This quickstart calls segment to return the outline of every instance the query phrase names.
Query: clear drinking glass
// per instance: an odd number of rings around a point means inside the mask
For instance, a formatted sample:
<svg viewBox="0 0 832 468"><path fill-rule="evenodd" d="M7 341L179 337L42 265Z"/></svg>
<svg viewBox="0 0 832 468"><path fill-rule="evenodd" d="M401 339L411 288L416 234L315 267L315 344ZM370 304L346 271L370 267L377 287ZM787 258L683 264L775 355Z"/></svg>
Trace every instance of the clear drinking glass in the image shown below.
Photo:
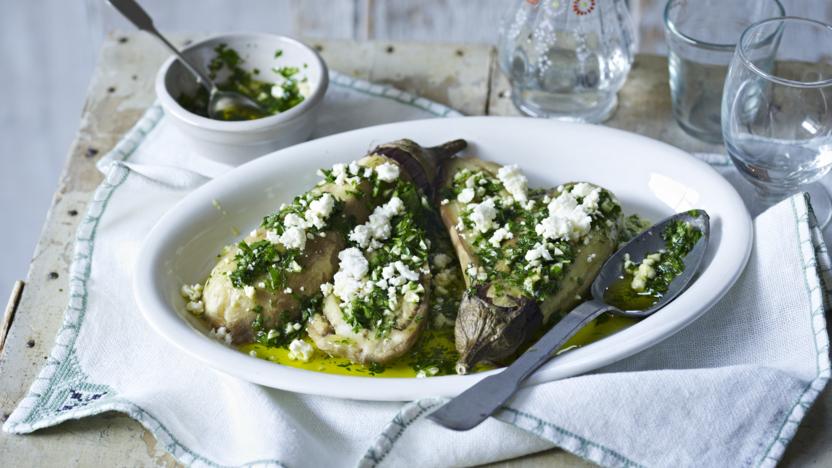
<svg viewBox="0 0 832 468"><path fill-rule="evenodd" d="M743 31L754 22L773 17L782 17L785 11L778 0L669 0L664 11L665 34L668 47L668 60L673 116L685 132L699 139L712 143L722 143L720 117L723 83L738 39Z"/></svg>
<svg viewBox="0 0 832 468"><path fill-rule="evenodd" d="M604 120L612 114L617 104L617 93L623 84L630 69L635 48L631 18L624 0L516 0L501 23L498 49L500 66L512 85L511 96L516 107L526 115L596 123Z"/></svg>
<svg viewBox="0 0 832 468"><path fill-rule="evenodd" d="M722 107L722 126L726 148L736 168L757 189L762 207L766 207L799 190L804 190L832 169L832 26L814 20L792 17L785 17L761 21L749 27L741 36L726 79ZM814 211L826 225L831 213L829 195L823 187L816 186L811 192Z"/></svg>

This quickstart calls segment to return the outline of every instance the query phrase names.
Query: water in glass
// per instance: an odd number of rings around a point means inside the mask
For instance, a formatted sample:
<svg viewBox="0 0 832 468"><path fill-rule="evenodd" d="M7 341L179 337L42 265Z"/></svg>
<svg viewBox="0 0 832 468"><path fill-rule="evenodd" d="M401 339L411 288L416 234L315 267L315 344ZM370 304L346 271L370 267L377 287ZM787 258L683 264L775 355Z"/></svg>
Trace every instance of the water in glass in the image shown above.
<svg viewBox="0 0 832 468"><path fill-rule="evenodd" d="M618 91L624 83L632 62L634 47L630 15L623 0L519 0L508 12L501 26L499 57L501 68L510 80L512 99L517 108L528 115L586 122L599 122L610 116L616 106Z"/></svg>
<svg viewBox="0 0 832 468"><path fill-rule="evenodd" d="M692 136L711 143L723 143L721 128L721 104L724 81L738 39L745 28L756 21L782 15L784 11L778 0L668 0L664 14L665 35L668 47L668 61L673 115L680 127Z"/></svg>
<svg viewBox="0 0 832 468"><path fill-rule="evenodd" d="M734 164L742 175L757 188L760 202L765 207L799 190L804 190L832 169L832 58L827 52L832 49L832 26L808 19L786 17L760 22L748 28L740 39L726 79L722 109L722 126L726 147ZM823 196L812 198L815 212L827 211L821 219L828 220L832 213L829 209L829 198L825 191L814 191Z"/></svg>

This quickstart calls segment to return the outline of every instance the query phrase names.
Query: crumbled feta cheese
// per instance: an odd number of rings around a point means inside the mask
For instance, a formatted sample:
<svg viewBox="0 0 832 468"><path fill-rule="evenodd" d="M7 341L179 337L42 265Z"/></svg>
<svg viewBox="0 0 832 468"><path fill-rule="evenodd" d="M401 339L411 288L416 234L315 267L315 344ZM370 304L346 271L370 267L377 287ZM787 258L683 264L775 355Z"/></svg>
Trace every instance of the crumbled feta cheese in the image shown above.
<svg viewBox="0 0 832 468"><path fill-rule="evenodd" d="M647 281L654 278L657 273L654 267L661 259L661 253L653 253L645 257L635 271L631 285L632 289L637 292L641 292L646 289ZM629 262L630 267L634 266L633 262L631 262L629 256L625 254L625 267L626 269Z"/></svg>
<svg viewBox="0 0 832 468"><path fill-rule="evenodd" d="M306 228L307 226L305 219L294 213L288 213L283 220L283 224L285 228L292 227L299 227Z"/></svg>
<svg viewBox="0 0 832 468"><path fill-rule="evenodd" d="M457 200L462 203L470 203L475 197L475 191L471 188L464 188L457 197Z"/></svg>
<svg viewBox="0 0 832 468"><path fill-rule="evenodd" d="M577 197L585 197L594 190L593 189L592 185L582 182L574 185L569 193Z"/></svg>
<svg viewBox="0 0 832 468"><path fill-rule="evenodd" d="M198 283L191 285L183 284L180 289L180 293L182 297L191 301L195 301L200 300L202 296L203 286Z"/></svg>
<svg viewBox="0 0 832 468"><path fill-rule="evenodd" d="M642 277L638 276L637 276L635 277L634 277L631 283L631 287L634 291L639 292L643 292L646 288L646 279Z"/></svg>
<svg viewBox="0 0 832 468"><path fill-rule="evenodd" d="M535 226L536 233L545 239L551 239L578 240L589 232L592 220L583 205L579 205L575 196L570 192L563 192L549 203L547 207L549 215Z"/></svg>
<svg viewBox="0 0 832 468"><path fill-rule="evenodd" d="M444 206L448 204L449 202L449 200L447 199L442 199L440 203L440 205Z"/></svg>
<svg viewBox="0 0 832 468"><path fill-rule="evenodd" d="M252 299L254 298L255 293L255 289L254 287L249 285L245 285L243 288L244 293L247 298Z"/></svg>
<svg viewBox="0 0 832 468"><path fill-rule="evenodd" d="M270 94L276 99L283 99L285 98L287 94L285 89L280 84L276 84L271 87Z"/></svg>
<svg viewBox="0 0 832 468"><path fill-rule="evenodd" d="M393 265L400 275L409 281L418 281L419 277L419 274L408 267L407 265L400 261L396 261Z"/></svg>
<svg viewBox="0 0 832 468"><path fill-rule="evenodd" d="M481 281L485 281L487 278L487 274L484 268L475 266L473 264L469 264L468 268L466 269L466 273L469 278Z"/></svg>
<svg viewBox="0 0 832 468"><path fill-rule="evenodd" d="M525 260L529 262L533 265L538 265L541 263L541 259L546 260L552 260L552 256L546 247L541 243L537 243L533 248L526 252L525 256Z"/></svg>
<svg viewBox="0 0 832 468"><path fill-rule="evenodd" d="M305 214L305 218L308 223L320 229L326 226L326 221L332 212L335 204L335 199L331 194L326 193L320 197L311 201Z"/></svg>
<svg viewBox="0 0 832 468"><path fill-rule="evenodd" d="M367 274L369 266L368 262L359 249L352 247L341 251L339 254L340 265L339 270L334 277L333 293L343 301L348 302L352 300L363 286L363 277Z"/></svg>
<svg viewBox="0 0 832 468"><path fill-rule="evenodd" d="M187 302L186 306L186 310L192 314L196 316L202 315L204 312L204 303L200 300L198 301L191 301Z"/></svg>
<svg viewBox="0 0 832 468"><path fill-rule="evenodd" d="M250 352L249 350L249 355L252 357L257 357L257 352L255 350L251 350Z"/></svg>
<svg viewBox="0 0 832 468"><path fill-rule="evenodd" d="M400 172L398 165L389 162L385 162L375 167L375 169L378 179L387 182L392 182L396 180L399 176Z"/></svg>
<svg viewBox="0 0 832 468"><path fill-rule="evenodd" d="M493 198L488 198L482 202L473 206L469 218L474 225L474 229L482 233L485 233L491 230L494 226L493 220L497 217L497 212Z"/></svg>
<svg viewBox="0 0 832 468"><path fill-rule="evenodd" d="M362 278L368 271L368 262L359 249L355 248L348 248L341 251L338 256L340 263L340 271L345 273L355 278Z"/></svg>
<svg viewBox="0 0 832 468"><path fill-rule="evenodd" d="M307 238L305 230L300 227L291 227L286 229L279 239L279 243L284 245L288 249L293 249L304 250Z"/></svg>
<svg viewBox="0 0 832 468"><path fill-rule="evenodd" d="M228 345L232 344L233 339L232 334L228 332L226 328L221 326L211 331L211 334L218 340L223 342Z"/></svg>
<svg viewBox="0 0 832 468"><path fill-rule="evenodd" d="M424 378L436 375L439 371L438 367L434 366L432 366L427 368L419 370L419 371L416 376L418 378Z"/></svg>
<svg viewBox="0 0 832 468"><path fill-rule="evenodd" d="M504 240L513 239L513 233L505 228L506 227L501 227L496 230L489 240L489 242L494 248L499 248L501 244Z"/></svg>
<svg viewBox="0 0 832 468"><path fill-rule="evenodd" d="M332 166L332 175L334 178L334 184L340 186L346 185L348 183L352 182L352 180L347 172L347 165L342 163L338 163Z"/></svg>
<svg viewBox="0 0 832 468"><path fill-rule="evenodd" d="M292 294L293 290L293 289L288 287L283 290L283 292L286 294Z"/></svg>
<svg viewBox="0 0 832 468"><path fill-rule="evenodd" d="M357 244L364 249L372 246L371 240L383 240L389 238L391 231L391 219L404 211L404 205L402 201L399 197L394 196L386 203L375 208L373 212L366 223L355 227L349 234L349 239Z"/></svg>
<svg viewBox="0 0 832 468"><path fill-rule="evenodd" d="M189 285L183 284L180 289L180 294L186 301L186 311L187 311L196 316L202 315L204 312L204 303L201 301L203 289L202 285L197 283L198 284Z"/></svg>
<svg viewBox="0 0 832 468"><path fill-rule="evenodd" d="M290 343L288 357L293 360L299 360L305 362L309 362L314 354L314 348L308 343L299 339L295 339Z"/></svg>
<svg viewBox="0 0 832 468"><path fill-rule="evenodd" d="M266 233L266 240L273 244L277 244L280 243L280 236L276 231L272 230L267 230Z"/></svg>
<svg viewBox="0 0 832 468"><path fill-rule="evenodd" d="M365 249L369 244L372 237L372 231L369 226L365 225L358 225L350 232L349 236L349 240L354 242Z"/></svg>
<svg viewBox="0 0 832 468"><path fill-rule="evenodd" d="M528 184L527 179L520 171L518 165L511 165L509 166L503 166L498 170L497 177L503 185L505 189L509 192L516 201L521 202L525 202L527 199Z"/></svg>
<svg viewBox="0 0 832 468"><path fill-rule="evenodd" d="M597 187L584 197L582 201L582 205L585 211L589 213L593 213L597 212L599 205L601 191Z"/></svg>

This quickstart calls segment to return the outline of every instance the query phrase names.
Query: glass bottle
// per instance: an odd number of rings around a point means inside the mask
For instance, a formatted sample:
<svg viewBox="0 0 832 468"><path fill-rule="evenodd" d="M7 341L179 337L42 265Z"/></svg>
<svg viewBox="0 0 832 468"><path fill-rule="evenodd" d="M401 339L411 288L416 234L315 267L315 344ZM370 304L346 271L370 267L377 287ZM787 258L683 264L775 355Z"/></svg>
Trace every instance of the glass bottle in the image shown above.
<svg viewBox="0 0 832 468"><path fill-rule="evenodd" d="M516 0L514 6L507 12L501 25L498 47L500 67L511 83L511 96L516 107L526 115L574 121L596 123L607 119L617 107L617 94L631 68L635 47L632 20L625 0Z"/></svg>

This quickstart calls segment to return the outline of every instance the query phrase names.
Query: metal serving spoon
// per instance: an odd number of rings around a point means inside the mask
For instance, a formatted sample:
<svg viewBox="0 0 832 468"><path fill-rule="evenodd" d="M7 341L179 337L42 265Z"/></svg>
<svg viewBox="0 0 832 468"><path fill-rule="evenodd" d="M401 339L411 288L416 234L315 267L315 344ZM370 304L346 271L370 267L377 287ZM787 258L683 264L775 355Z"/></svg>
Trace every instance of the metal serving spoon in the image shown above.
<svg viewBox="0 0 832 468"><path fill-rule="evenodd" d="M592 298L577 307L564 317L536 343L500 373L485 378L456 397L427 417L446 428L462 431L471 429L485 420L517 391L521 383L552 357L567 341L592 320L607 312L627 317L642 318L651 315L677 297L692 281L704 257L708 243L710 222L707 213L701 210L694 210L672 216L653 226L629 242L606 261L591 287ZM634 259L642 259L649 254L665 248L662 232L673 221L686 221L701 232L702 236L684 259L685 269L670 284L667 292L646 310L621 310L603 301L605 291L622 277L625 253Z"/></svg>
<svg viewBox="0 0 832 468"><path fill-rule="evenodd" d="M196 78L198 83L205 87L209 93L208 116L218 120L229 120L223 117L228 112L238 115L245 115L251 118L259 118L267 115L260 105L249 97L237 92L219 90L213 81L198 67L183 56L155 27L153 21L144 9L135 0L108 0L110 4L139 29L149 33L161 41Z"/></svg>

